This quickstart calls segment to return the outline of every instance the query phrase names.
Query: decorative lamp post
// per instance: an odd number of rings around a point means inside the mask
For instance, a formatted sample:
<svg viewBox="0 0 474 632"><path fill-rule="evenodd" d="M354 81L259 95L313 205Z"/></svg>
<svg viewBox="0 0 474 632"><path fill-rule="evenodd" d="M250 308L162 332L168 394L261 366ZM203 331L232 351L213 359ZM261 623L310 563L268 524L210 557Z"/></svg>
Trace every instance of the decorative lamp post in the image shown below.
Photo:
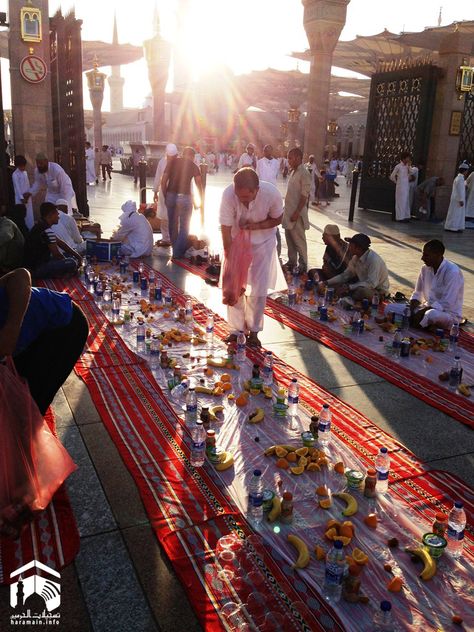
<svg viewBox="0 0 474 632"><path fill-rule="evenodd" d="M103 99L106 75L106 74L98 70L98 62L97 57L94 57L94 69L86 73L90 97L93 109L93 117L94 143L95 147L102 148L102 119L101 110Z"/></svg>
<svg viewBox="0 0 474 632"><path fill-rule="evenodd" d="M333 53L346 20L347 6L351 0L302 0L304 8L304 25L312 55L308 94L308 111L305 134L305 153L314 155L318 165L324 153L326 130L324 122L328 120L328 116L331 70Z"/></svg>

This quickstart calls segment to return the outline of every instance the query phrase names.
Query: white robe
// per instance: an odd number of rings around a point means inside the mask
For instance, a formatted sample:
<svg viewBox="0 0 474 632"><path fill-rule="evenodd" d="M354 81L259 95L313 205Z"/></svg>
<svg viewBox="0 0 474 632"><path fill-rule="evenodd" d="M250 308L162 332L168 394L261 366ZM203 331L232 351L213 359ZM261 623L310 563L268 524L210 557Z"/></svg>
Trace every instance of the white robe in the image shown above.
<svg viewBox="0 0 474 632"><path fill-rule="evenodd" d="M55 204L58 199L65 199L68 203L68 214L72 215L72 209L77 208L77 204L74 190L70 178L59 164L49 161L48 164L48 171L45 173L40 173L36 167L34 174L34 182L30 189L31 194L35 196L41 189L46 189L45 201Z"/></svg>
<svg viewBox="0 0 474 632"><path fill-rule="evenodd" d="M279 160L275 158L270 159L263 157L257 161L257 168L256 170L260 180L268 182L275 185L277 184L277 177L280 169Z"/></svg>
<svg viewBox="0 0 474 632"><path fill-rule="evenodd" d="M86 181L88 184L95 183L96 178L95 159L95 153L93 148L89 148L85 150L86 166Z"/></svg>
<svg viewBox="0 0 474 632"><path fill-rule="evenodd" d="M124 246L122 249L124 253L134 258L151 255L153 247L153 233L150 224L143 214L134 211L121 213L120 219L120 227L112 234L112 240L118 240L123 242Z"/></svg>
<svg viewBox="0 0 474 632"><path fill-rule="evenodd" d="M163 156L159 161L157 167L155 175L153 188L155 193L158 193L158 198L157 215L159 219L168 221L168 215L167 208L165 202L164 196L161 189L161 182L167 163L167 157Z"/></svg>
<svg viewBox="0 0 474 632"><path fill-rule="evenodd" d="M459 173L454 180L450 202L444 226L444 230L457 231L465 230L465 214L466 192L465 179L463 174ZM463 204L459 205L461 201Z"/></svg>
<svg viewBox="0 0 474 632"><path fill-rule="evenodd" d="M466 219L474 220L474 172L472 172L466 180L466 192L467 196L466 203L466 210L465 215Z"/></svg>
<svg viewBox="0 0 474 632"><path fill-rule="evenodd" d="M412 166L410 170L409 176L414 178L413 180L409 179L409 195L410 211L414 211L415 194L416 188L418 185L419 171L418 167Z"/></svg>
<svg viewBox="0 0 474 632"><path fill-rule="evenodd" d="M16 168L12 175L12 178L15 196L15 204L24 204L23 195L30 190L30 184L27 172ZM30 231L34 224L34 216L31 196L26 203L26 213L25 224Z"/></svg>
<svg viewBox="0 0 474 632"><path fill-rule="evenodd" d="M397 221L408 219L410 218L409 186L410 167L402 162L400 162L395 167L390 176L391 180L396 183L395 198L395 213Z"/></svg>

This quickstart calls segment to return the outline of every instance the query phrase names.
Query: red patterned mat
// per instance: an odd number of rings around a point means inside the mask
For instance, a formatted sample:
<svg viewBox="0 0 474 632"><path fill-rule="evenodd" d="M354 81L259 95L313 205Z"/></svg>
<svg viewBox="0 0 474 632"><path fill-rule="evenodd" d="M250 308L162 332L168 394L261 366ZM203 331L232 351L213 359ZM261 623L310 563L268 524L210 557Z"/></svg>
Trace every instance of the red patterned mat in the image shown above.
<svg viewBox="0 0 474 632"><path fill-rule="evenodd" d="M466 398L450 391L429 379L379 354L349 338L323 325L303 314L268 297L265 314L311 339L321 343L402 389L472 428L474 427L474 401ZM191 264L184 260L176 260L175 263L187 270L204 278L209 278L204 268ZM474 336L463 330L460 337L460 346L474 354Z"/></svg>
<svg viewBox="0 0 474 632"><path fill-rule="evenodd" d="M10 573L34 559L41 562L54 569L59 570L71 563L79 551L80 539L73 513L64 484L59 489L54 496L52 501L46 510L38 514L34 520L16 541L0 538L0 584L10 584ZM50 408L45 416L49 425L54 431L54 416Z"/></svg>

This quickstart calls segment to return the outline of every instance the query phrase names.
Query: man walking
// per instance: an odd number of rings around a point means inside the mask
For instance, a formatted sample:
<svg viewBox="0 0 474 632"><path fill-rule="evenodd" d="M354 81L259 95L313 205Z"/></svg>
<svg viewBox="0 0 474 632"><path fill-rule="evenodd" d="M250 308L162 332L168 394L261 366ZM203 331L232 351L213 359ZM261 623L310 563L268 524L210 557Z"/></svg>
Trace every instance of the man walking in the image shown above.
<svg viewBox="0 0 474 632"><path fill-rule="evenodd" d="M409 183L411 172L411 154L408 152L403 152L400 157L400 161L393 170L390 176L390 180L396 184L395 195L395 220L401 222L408 223L410 219L410 210Z"/></svg>
<svg viewBox="0 0 474 632"><path fill-rule="evenodd" d="M264 145L264 156L257 161L257 166L256 170L260 181L265 181L270 183L276 185L280 166L278 159L274 158L273 153L273 148L270 144Z"/></svg>
<svg viewBox="0 0 474 632"><path fill-rule="evenodd" d="M290 172L285 200L282 225L285 231L288 253L288 261L286 266L290 271L297 267L300 273L306 272L308 264L306 235L305 231L309 229L308 208L308 202L311 186L311 176L302 163L303 154L300 148L294 147L288 153L288 160Z"/></svg>
<svg viewBox="0 0 474 632"><path fill-rule="evenodd" d="M95 168L95 159L94 150L92 147L90 142L86 142L85 145L86 174L86 185L94 184L96 179Z"/></svg>
<svg viewBox="0 0 474 632"><path fill-rule="evenodd" d="M465 227L465 216L466 188L465 181L469 166L467 163L463 162L459 166L457 175L453 182L452 190L449 207L444 226L444 231L455 232L462 232Z"/></svg>
<svg viewBox="0 0 474 632"><path fill-rule="evenodd" d="M106 173L111 181L112 157L110 149L107 145L103 145L100 155L100 163L102 175L102 180L106 182Z"/></svg>
<svg viewBox="0 0 474 632"><path fill-rule="evenodd" d="M160 227L162 239L155 244L158 246L168 248L171 244L169 229L168 213L165 201L165 197L161 188L161 181L165 170L168 164L172 162L178 154L178 150L175 144L170 143L166 145L165 155L161 157L158 163L153 186L154 192L154 202L157 202L157 215L160 221Z"/></svg>

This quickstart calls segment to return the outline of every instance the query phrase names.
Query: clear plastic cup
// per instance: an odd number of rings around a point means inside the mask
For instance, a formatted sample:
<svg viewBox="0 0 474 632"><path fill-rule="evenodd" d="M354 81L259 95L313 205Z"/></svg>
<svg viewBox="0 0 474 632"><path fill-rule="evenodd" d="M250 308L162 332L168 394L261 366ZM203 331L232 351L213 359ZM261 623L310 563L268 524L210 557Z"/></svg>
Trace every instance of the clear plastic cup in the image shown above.
<svg viewBox="0 0 474 632"><path fill-rule="evenodd" d="M281 613L272 611L266 614L264 620L258 627L259 632L285 632L285 618Z"/></svg>
<svg viewBox="0 0 474 632"><path fill-rule="evenodd" d="M242 546L242 540L235 534L230 534L221 537L217 542L216 547L216 556L223 550L230 550L235 551L239 550Z"/></svg>

